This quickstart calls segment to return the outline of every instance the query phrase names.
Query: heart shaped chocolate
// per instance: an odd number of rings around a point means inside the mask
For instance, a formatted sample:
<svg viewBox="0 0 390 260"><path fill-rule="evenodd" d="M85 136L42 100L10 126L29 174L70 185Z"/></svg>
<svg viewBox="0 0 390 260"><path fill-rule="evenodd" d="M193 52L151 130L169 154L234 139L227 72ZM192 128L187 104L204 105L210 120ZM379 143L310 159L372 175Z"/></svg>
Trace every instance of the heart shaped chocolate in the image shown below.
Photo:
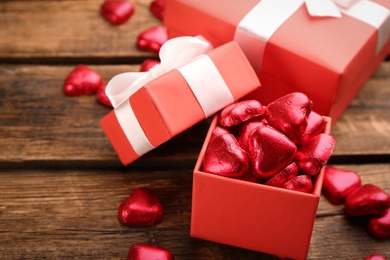
<svg viewBox="0 0 390 260"><path fill-rule="evenodd" d="M374 215L379 214L383 214L389 209L390 205L390 196L386 192L375 185L371 184L366 184L361 186L346 198L345 203L345 211L347 215L352 216Z"/></svg>
<svg viewBox="0 0 390 260"><path fill-rule="evenodd" d="M124 0L105 0L101 7L100 11L102 16L106 19L105 20L114 25L120 25L128 21L133 14L134 12L134 6L131 2Z"/></svg>
<svg viewBox="0 0 390 260"><path fill-rule="evenodd" d="M318 174L321 169L327 162L332 154L336 141L333 136L325 133L320 133L322 134L317 135L301 146L297 152L295 156L295 160L299 168L307 175L312 176Z"/></svg>
<svg viewBox="0 0 390 260"><path fill-rule="evenodd" d="M130 248L128 254L128 260L152 260L150 259L157 260L173 260L174 258L171 252L167 249L159 246L148 244L143 243L139 243L137 244L133 244Z"/></svg>
<svg viewBox="0 0 390 260"><path fill-rule="evenodd" d="M325 168L325 173L323 183L323 194L329 201L335 205L343 204L347 196L353 192L361 186L361 181L360 177L357 173L353 171L345 170L331 166Z"/></svg>
<svg viewBox="0 0 390 260"><path fill-rule="evenodd" d="M299 169L295 162L293 162L283 169L278 173L270 179L263 184L276 187L279 187L291 179L299 175Z"/></svg>
<svg viewBox="0 0 390 260"><path fill-rule="evenodd" d="M109 107L113 107L111 103L111 102L107 96L105 91L107 86L107 83L102 83L100 87L98 89L96 93L97 100L102 104Z"/></svg>
<svg viewBox="0 0 390 260"><path fill-rule="evenodd" d="M240 127L238 132L237 139L240 145L245 151L249 153L249 145L251 141L251 134L254 129L258 127L262 127L266 125L265 121L263 120L254 119L254 120L247 121L243 123Z"/></svg>
<svg viewBox="0 0 390 260"><path fill-rule="evenodd" d="M244 175L249 169L250 164L248 154L240 147L236 138L225 129L220 127L216 127L213 131L207 148L205 154L203 162L203 171L210 173L228 177L234 177L238 178Z"/></svg>
<svg viewBox="0 0 390 260"><path fill-rule="evenodd" d="M246 100L239 102L233 103L224 108L220 113L219 120L219 125L223 127L230 127L244 122L254 118L261 118L264 113L265 109L259 101L255 100Z"/></svg>
<svg viewBox="0 0 390 260"><path fill-rule="evenodd" d="M312 181L310 177L306 175L300 175L295 177L294 177L283 184L281 187L282 188L296 191L308 193L312 193L313 189L313 186Z"/></svg>
<svg viewBox="0 0 390 260"><path fill-rule="evenodd" d="M371 217L371 218L368 222L367 229L370 234L375 238L382 239L386 239L390 238L390 209L388 209L384 214L376 216Z"/></svg>
<svg viewBox="0 0 390 260"><path fill-rule="evenodd" d="M159 51L162 45L168 40L168 36L166 27L159 25L161 26L156 26L146 30L139 34L136 44L139 49L142 50L149 51L155 53L159 53Z"/></svg>
<svg viewBox="0 0 390 260"><path fill-rule="evenodd" d="M88 95L95 94L102 83L102 77L96 72L85 65L79 64L69 73L64 82L63 86L63 90L66 95L73 96Z"/></svg>
<svg viewBox="0 0 390 260"><path fill-rule="evenodd" d="M315 136L319 134L324 132L326 124L326 122L322 116L313 111L309 114L308 119L308 123L305 132L304 132L302 137L299 141L299 143L305 143Z"/></svg>
<svg viewBox="0 0 390 260"><path fill-rule="evenodd" d="M161 63L157 60L151 59L146 59L141 63L140 72L146 72L148 71L156 65Z"/></svg>
<svg viewBox="0 0 390 260"><path fill-rule="evenodd" d="M272 102L267 105L265 113L265 117L269 125L280 131L286 135L295 143L299 143L306 129L308 123L307 120L312 108L312 102L307 96L302 93L298 92L293 92L278 99Z"/></svg>
<svg viewBox="0 0 390 260"><path fill-rule="evenodd" d="M386 258L382 255L376 254L372 254L364 258L364 260L386 260Z"/></svg>
<svg viewBox="0 0 390 260"><path fill-rule="evenodd" d="M162 206L158 198L152 190L143 187L135 189L132 194L121 203L118 209L118 217L120 221L124 224L140 226L149 226L158 224L162 221L163 213Z"/></svg>
<svg viewBox="0 0 390 260"><path fill-rule="evenodd" d="M150 8L151 13L156 17L162 20L163 20L165 7L165 0L154 0L150 5L149 10Z"/></svg>
<svg viewBox="0 0 390 260"><path fill-rule="evenodd" d="M249 148L252 161L252 167L254 174L262 178L270 178L272 177L284 168L291 162L295 155L297 148L293 142L286 136L270 126L264 126L262 127L258 127L253 130L251 136L251 140Z"/></svg>

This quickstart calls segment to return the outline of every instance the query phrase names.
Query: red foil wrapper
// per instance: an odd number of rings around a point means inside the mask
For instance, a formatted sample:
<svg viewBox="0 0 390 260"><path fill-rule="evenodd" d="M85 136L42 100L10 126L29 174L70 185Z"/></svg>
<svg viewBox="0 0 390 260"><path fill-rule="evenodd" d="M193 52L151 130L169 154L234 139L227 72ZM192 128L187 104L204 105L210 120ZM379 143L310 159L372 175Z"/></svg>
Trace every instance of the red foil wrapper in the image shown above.
<svg viewBox="0 0 390 260"><path fill-rule="evenodd" d="M156 17L162 20L163 20L165 7L165 0L154 0L150 5L149 10L150 8L151 13Z"/></svg>
<svg viewBox="0 0 390 260"><path fill-rule="evenodd" d="M161 222L163 217L163 211L162 206L158 198L153 191L147 188L137 188L130 196L121 203L118 209L118 217L120 221L124 224L140 226L148 226L155 225Z"/></svg>
<svg viewBox="0 0 390 260"><path fill-rule="evenodd" d="M297 149L294 143L282 133L269 126L262 127L259 127L253 130L251 135L250 150L250 156L252 160L252 167L254 174L262 178L270 178L272 177L288 165L293 159Z"/></svg>
<svg viewBox="0 0 390 260"><path fill-rule="evenodd" d="M306 175L301 175L294 177L286 182L281 186L281 188L308 193L312 193L313 189L313 186L312 181L310 177Z"/></svg>
<svg viewBox="0 0 390 260"><path fill-rule="evenodd" d="M361 180L359 175L355 172L341 169L331 166L326 167L323 184L323 191L324 195L331 203L335 205L339 205L343 204L347 196L349 195L361 186Z"/></svg>
<svg viewBox="0 0 390 260"><path fill-rule="evenodd" d="M276 187L280 187L285 183L291 179L299 175L299 169L296 163L294 162L290 164L278 173L266 182L263 184Z"/></svg>
<svg viewBox="0 0 390 260"><path fill-rule="evenodd" d="M207 151L206 149L205 158L203 164L204 171L215 174L228 177L235 177L237 178L243 176L249 169L249 157L247 153L240 147L236 138L225 129L218 127L214 129Z"/></svg>
<svg viewBox="0 0 390 260"><path fill-rule="evenodd" d="M268 124L280 131L286 135L295 143L300 143L308 124L308 117L311 111L313 105L311 101L307 96L303 94L298 92L294 92L284 96L274 101L267 105L265 115Z"/></svg>
<svg viewBox="0 0 390 260"><path fill-rule="evenodd" d="M384 214L372 217L371 218L368 222L367 228L369 233L375 238L380 239L386 239L390 238L390 207Z"/></svg>
<svg viewBox="0 0 390 260"><path fill-rule="evenodd" d="M345 203L345 211L347 215L352 216L375 215L379 214L383 214L389 209L390 205L390 197L386 192L375 185L371 184L366 184L360 187L346 198Z"/></svg>
<svg viewBox="0 0 390 260"><path fill-rule="evenodd" d="M162 45L168 40L167 29L163 26L156 26L151 28L144 31L138 36L136 44L137 46L140 50L149 51L153 53L159 53L159 51Z"/></svg>
<svg viewBox="0 0 390 260"><path fill-rule="evenodd" d="M134 6L131 2L124 0L106 0L101 6L101 14L104 18L105 20L114 25L120 25L128 21L133 14L134 12Z"/></svg>
<svg viewBox="0 0 390 260"><path fill-rule="evenodd" d="M112 107L111 101L108 98L105 92L105 91L107 84L108 83L102 83L100 87L98 89L96 93L97 100L102 104L109 107Z"/></svg>
<svg viewBox="0 0 390 260"><path fill-rule="evenodd" d="M306 174L310 176L316 175L327 162L332 154L336 141L333 136L325 133L321 133L311 139L300 147L295 156L295 161L300 169Z"/></svg>
<svg viewBox="0 0 390 260"><path fill-rule="evenodd" d="M241 101L243 102L234 103L224 108L220 113L219 122L220 126L225 127L230 127L242 123L251 119L256 118L262 117L264 113L265 109L259 101L255 100Z"/></svg>
<svg viewBox="0 0 390 260"><path fill-rule="evenodd" d="M73 96L88 95L95 94L101 85L102 83L102 77L96 72L85 65L79 64L69 73L64 82L63 86L63 90L66 95Z"/></svg>
<svg viewBox="0 0 390 260"><path fill-rule="evenodd" d="M133 244L130 248L128 254L128 260L173 260L174 258L171 252L167 249L159 246L148 244L143 243L139 243L137 244Z"/></svg>
<svg viewBox="0 0 390 260"><path fill-rule="evenodd" d="M148 71L156 65L161 63L157 60L151 59L146 59L141 63L140 72L144 72Z"/></svg>

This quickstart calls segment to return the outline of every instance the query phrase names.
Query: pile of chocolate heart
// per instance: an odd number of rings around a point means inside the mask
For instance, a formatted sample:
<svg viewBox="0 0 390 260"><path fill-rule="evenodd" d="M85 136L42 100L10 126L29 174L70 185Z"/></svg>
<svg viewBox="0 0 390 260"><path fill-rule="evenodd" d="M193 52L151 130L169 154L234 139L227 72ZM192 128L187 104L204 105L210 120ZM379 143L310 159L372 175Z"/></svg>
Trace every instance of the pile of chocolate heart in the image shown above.
<svg viewBox="0 0 390 260"><path fill-rule="evenodd" d="M381 239L386 239L390 238L390 196L385 191L373 184L366 184L362 185L360 177L356 172L335 167L329 165L325 171L323 186L323 194L332 204L337 205L344 204L346 216L355 217L364 217L366 220L366 227L368 231L374 238Z"/></svg>
<svg viewBox="0 0 390 260"><path fill-rule="evenodd" d="M213 131L203 160L203 171L210 173L292 190L309 193L313 192L313 179L327 162L333 151L336 142L333 136L324 132L327 123L322 116L312 111L312 102L304 93L294 92L278 99L264 107L258 100L248 100L234 103L222 110L219 115L219 124Z"/></svg>

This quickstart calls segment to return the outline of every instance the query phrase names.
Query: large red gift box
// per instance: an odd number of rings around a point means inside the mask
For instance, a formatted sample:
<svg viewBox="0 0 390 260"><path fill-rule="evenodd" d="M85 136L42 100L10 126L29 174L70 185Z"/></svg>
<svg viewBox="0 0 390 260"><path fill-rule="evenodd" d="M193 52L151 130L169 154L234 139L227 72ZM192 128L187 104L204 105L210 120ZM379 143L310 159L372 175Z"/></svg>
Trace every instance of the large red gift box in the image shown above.
<svg viewBox="0 0 390 260"><path fill-rule="evenodd" d="M309 247L316 214L320 198L324 175L325 165L316 177L313 184L314 188L311 194L284 189L208 173L202 171L202 166L205 154L212 132L217 125L218 115L213 120L194 169L193 183L191 223L191 236L197 238L271 254L286 258L299 259L306 259ZM324 133L330 133L331 121L330 117L324 117L327 124Z"/></svg>
<svg viewBox="0 0 390 260"><path fill-rule="evenodd" d="M304 92L315 104L314 110L321 114L332 117L332 123L337 120L383 59L390 53L390 1L386 0L367 1L363 0L349 1L352 6L338 7L341 11L340 17L320 17L310 15L305 0L247 0L243 1L225 0L198 1L194 0L166 0L164 23L167 24L169 37L175 37L181 35L202 35L212 43L214 47L233 40L237 41L255 69L263 87L250 96L266 104L290 92ZM309 1L317 5L324 1ZM321 12L323 7L319 6Z"/></svg>
<svg viewBox="0 0 390 260"><path fill-rule="evenodd" d="M190 127L258 88L260 83L250 64L237 43L230 42L195 57L188 62L176 68L165 71L163 57L161 61L161 66L151 70L146 76L141 73L129 73L119 74L110 81L107 87L110 91L106 92L110 97L110 92L117 92L116 88L124 88L123 92L118 94L124 100L119 100L118 105L113 99L115 108L101 120L101 126L124 165L129 164L144 154L175 136ZM168 41L166 46L174 46L165 52L170 60L164 63L176 63L179 58L188 56L187 51L194 49L193 45L175 46L174 41L197 40L193 37L181 37ZM135 80L135 84L141 82L136 90L132 91L127 85L132 85L126 81L140 75L141 80ZM182 49L184 53L173 53L178 49ZM161 76L154 77L158 69Z"/></svg>

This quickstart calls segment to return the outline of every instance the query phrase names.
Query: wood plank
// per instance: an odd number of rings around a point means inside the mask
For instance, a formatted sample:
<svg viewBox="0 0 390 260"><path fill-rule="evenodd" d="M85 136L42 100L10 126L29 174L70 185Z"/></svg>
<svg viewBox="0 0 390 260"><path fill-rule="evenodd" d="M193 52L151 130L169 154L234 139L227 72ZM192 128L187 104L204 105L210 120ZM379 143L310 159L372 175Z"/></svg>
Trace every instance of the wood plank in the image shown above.
<svg viewBox="0 0 390 260"><path fill-rule="evenodd" d="M192 170L178 170L146 171L128 169L124 171L108 170L79 170L44 169L40 170L4 170L0 172L0 246L1 259L35 259L39 257L53 259L79 258L86 259L124 259L131 244L140 242L156 244L170 249L177 259L278 259L269 255L192 238L189 236L191 204ZM370 253L380 253L390 258L390 240L378 241L369 236L360 222L346 218L341 209L331 205L322 197L315 223L309 255L309 259L361 259ZM164 210L164 219L161 224L151 227L133 227L121 225L116 216L118 206L135 188L146 186L153 190L160 199ZM389 164L372 165L345 165L339 166L359 172L364 183L374 183L390 193Z"/></svg>
<svg viewBox="0 0 390 260"><path fill-rule="evenodd" d="M62 85L67 74L72 70L74 66L14 65L0 65L0 126L0 145L0 160L2 166L33 165L44 163L51 165L71 165L120 166L119 161L112 147L99 126L99 120L111 110L98 103L94 96L70 97L63 94ZM368 160L378 160L385 161L389 159L390 151L390 91L388 87L390 83L390 62L383 62L376 73L368 82L341 118L333 127L332 134L337 138L337 144L332 159L339 163L346 158L353 158L367 156ZM187 166L194 163L201 147L208 125L207 121L204 121L135 162L134 166L148 162L151 158L156 165L170 165L172 161L179 160ZM100 73L106 82L116 74L127 71L139 71L139 65L98 65L90 67Z"/></svg>
<svg viewBox="0 0 390 260"><path fill-rule="evenodd" d="M135 10L134 14L128 22L119 26L113 26L103 19L100 13L101 0L93 0L77 1L77 5L74 0L52 1L30 0L32 1L2 1L0 8L0 22L1 26L0 35L0 61L27 62L37 62L41 60L45 62L87 59L97 61L116 59L126 63L139 57L151 56L151 53L139 51L135 46L136 40L140 32L162 23L159 19L155 18L149 10L150 0L134 0Z"/></svg>

